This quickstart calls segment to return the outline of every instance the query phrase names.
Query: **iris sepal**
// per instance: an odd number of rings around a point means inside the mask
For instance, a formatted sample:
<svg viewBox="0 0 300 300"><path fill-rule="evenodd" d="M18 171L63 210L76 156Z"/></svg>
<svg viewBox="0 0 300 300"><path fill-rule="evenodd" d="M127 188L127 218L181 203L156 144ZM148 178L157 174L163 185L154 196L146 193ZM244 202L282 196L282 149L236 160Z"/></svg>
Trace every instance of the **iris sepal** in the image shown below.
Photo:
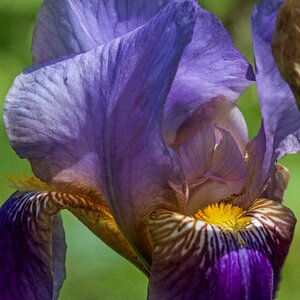
<svg viewBox="0 0 300 300"><path fill-rule="evenodd" d="M59 213L60 207L48 196L43 193L25 193L15 192L0 209L0 215L0 298L4 300L20 299L20 294L25 299L57 299L59 291L65 277L65 259L66 247L63 229Z"/></svg>
<svg viewBox="0 0 300 300"><path fill-rule="evenodd" d="M266 199L257 199L245 213L242 218L250 219L247 225L235 230L214 224L207 223L188 216L168 211L158 211L152 215L149 224L149 230L153 245L153 261L149 286L149 299L263 299L272 299L276 291L280 275L280 270L287 254L292 239L295 223L295 218L291 211L277 202Z"/></svg>
<svg viewBox="0 0 300 300"><path fill-rule="evenodd" d="M272 60L270 45L275 16L282 0L263 0L253 14L253 31L257 73L256 77L262 106L263 125L258 136L248 145L247 130L243 117L233 103L254 78L251 67L234 47L228 34L216 18L196 5L195 0L145 1L98 1L66 0L60 1L46 0L40 12L33 45L34 67L27 69L15 81L6 99L4 117L8 135L14 149L21 157L29 159L34 173L55 189L43 195L53 194L62 183L73 186L59 191L72 200L62 203L96 234L147 274L151 271L150 298L169 299L178 292L179 298L210 297L209 282L220 282L214 296L224 299L223 295L231 295L231 299L270 298L274 294L280 269L292 237L293 219L289 211L282 208L280 219L289 218L275 233L259 223L273 218L272 201L264 200L268 213L261 220L256 213L252 222L253 230L240 228L237 232L189 218L179 213L193 214L196 208L225 199L246 208L253 207L253 200L264 193L273 199L281 202L286 185L283 178L279 178L282 184L278 192L274 190L278 179L274 173L276 159L287 153L299 151L299 116L287 85L282 80ZM182 217L179 244L158 253L157 247L171 240L161 233L161 227L154 231L161 209L172 216L164 227L166 231ZM73 187L82 184L104 196L105 202L98 197L90 197ZM182 151L190 138L202 131L215 134L199 134L194 151ZM204 262L197 263L198 255L184 256L196 245L203 252ZM165 263L163 253L173 256L179 271L169 273L173 258ZM190 227L195 221L199 230L205 226L206 240ZM254 279L252 269L268 278L267 282ZM110 18L115 31L101 25ZM222 279L217 269L232 270ZM180 277L187 265L191 272L185 277ZM99 20L95 10L95 3L99 4ZM278 239L280 247L274 246L274 236ZM0 218L6 219L5 205ZM125 23L119 22L125 14L128 18ZM150 241L147 230L150 217ZM232 277L237 284L229 285ZM252 296L252 290L262 292ZM88 197L88 208L83 205ZM12 217L8 226L14 226ZM174 233L178 239L179 234L174 228ZM274 262L275 255L280 263Z"/></svg>
<svg viewBox="0 0 300 300"><path fill-rule="evenodd" d="M26 192L18 191L11 196L0 209L0 298L4 300L20 299L20 292L23 299L57 299L65 276L65 266L66 246L60 213L61 209L68 209L92 231L108 245L135 265L147 275L147 272L118 228L108 208L97 192L85 188L81 189L68 187L70 191L77 190L78 195L60 191L38 191ZM66 190L66 186L61 189Z"/></svg>

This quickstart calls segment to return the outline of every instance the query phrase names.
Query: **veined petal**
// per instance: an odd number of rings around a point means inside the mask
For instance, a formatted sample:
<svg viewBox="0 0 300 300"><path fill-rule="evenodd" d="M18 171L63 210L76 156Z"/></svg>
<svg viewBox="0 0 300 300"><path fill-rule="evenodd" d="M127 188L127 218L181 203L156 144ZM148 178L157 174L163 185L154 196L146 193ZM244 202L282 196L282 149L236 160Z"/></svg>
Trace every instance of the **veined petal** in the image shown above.
<svg viewBox="0 0 300 300"><path fill-rule="evenodd" d="M222 99L215 99L210 101L209 101L199 107L178 129L175 140L173 142L169 141L173 148L177 149L178 148L199 131L210 126L215 126L227 130L233 137L238 146L240 151L244 157L248 143L248 131L246 123L241 111L237 108L235 104L228 100Z"/></svg>
<svg viewBox="0 0 300 300"><path fill-rule="evenodd" d="M197 299L201 300L220 299L237 300L264 299L272 299L276 291L281 268L286 256L292 239L295 223L295 219L290 210L271 200L263 199L257 199L247 212L242 216L244 225L240 224L238 228L230 229L231 223L227 226L210 223L165 210L158 211L152 215L149 224L149 229L153 244L153 260L149 288L149 299Z"/></svg>
<svg viewBox="0 0 300 300"><path fill-rule="evenodd" d="M297 153L300 149L300 113L297 108L293 94L289 86L282 78L278 70L272 54L272 40L276 23L276 17L281 6L285 2L282 0L264 0L255 7L252 16L252 30L256 67L256 79L258 92L260 100L263 122L263 126L259 136L255 139L262 140L262 135L264 135L265 143L265 151L260 153L262 157L256 156L260 149L255 149L251 152L255 154L255 157L249 156L249 163L257 165L256 173L253 178L257 178L252 184L249 191L256 196L266 184L266 180L274 171L274 161L289 153ZM264 147L260 142L254 142L252 147ZM260 166L254 161L258 160L262 162Z"/></svg>
<svg viewBox="0 0 300 300"><path fill-rule="evenodd" d="M187 46L180 62L176 76L169 94L164 113L163 131L165 140L169 145L173 145L176 139L177 132L181 125L203 104L213 99L226 99L234 102L247 87L251 84L254 79L252 69L246 60L234 46L229 35L219 20L209 12L197 6L197 19L191 43Z"/></svg>
<svg viewBox="0 0 300 300"><path fill-rule="evenodd" d="M66 246L59 211L66 208L76 215L80 220L109 246L130 261L147 274L143 266L119 229L105 204L100 204L103 200L95 201L94 197L99 197L96 192L84 190L78 190L80 196L64 192L50 191L28 192L17 192L10 197L0 209L0 298L4 300L21 299L57 299L61 287L65 276L65 264Z"/></svg>
<svg viewBox="0 0 300 300"><path fill-rule="evenodd" d="M242 114L235 104L227 100L221 99L216 99L203 104L181 127L177 133L176 140L173 145L178 151L183 169L186 177L188 181L192 182L199 179L214 168L219 168L218 165L225 155L237 157L237 163L244 159L248 142L248 133L246 124ZM234 156L232 152L235 152ZM214 157L215 149L216 152ZM214 167L213 164L214 159Z"/></svg>
<svg viewBox="0 0 300 300"><path fill-rule="evenodd" d="M131 31L144 24L169 2L169 0L156 0L148 1L136 0L132 1L128 0L113 0L109 1L99 0L63 0L59 1L51 0L45 0L38 14L34 33L32 49L34 62L39 63L57 58L64 55L83 53L95 48Z"/></svg>
<svg viewBox="0 0 300 300"><path fill-rule="evenodd" d="M233 137L227 130L219 128L222 137L218 146L216 147L214 155L212 164L212 168L209 173L210 178L214 178L219 180L227 184L230 188L232 194L236 194L240 192L248 176L247 169L245 164L244 159Z"/></svg>
<svg viewBox="0 0 300 300"><path fill-rule="evenodd" d="M29 193L25 194L17 192L11 196L7 202L0 208L0 298L4 300L21 299L57 299L62 284L65 277L65 268L64 268L66 248L64 233L59 213L60 205L55 203L51 198L43 193Z"/></svg>
<svg viewBox="0 0 300 300"><path fill-rule="evenodd" d="M233 137L227 130L207 125L209 126L197 132L194 137L185 142L178 150L181 164L189 185L190 195L185 212L191 214L199 208L228 197L232 194L238 194L242 189L248 177L248 173L244 159Z"/></svg>
<svg viewBox="0 0 300 300"><path fill-rule="evenodd" d="M150 249L144 242L144 216L158 206L181 211L185 204L181 173L171 150L162 142L160 123L162 116L162 109L177 69L180 58L191 38L195 21L194 8L195 4L193 0L185 1L171 1L169 5L142 27L89 52L56 63L37 66L26 71L17 78L7 97L4 116L9 137L15 150L21 156L29 159L37 176L53 185L63 182L78 182L101 191L109 205L116 221L130 242L134 245L149 264L150 260Z"/></svg>
<svg viewBox="0 0 300 300"><path fill-rule="evenodd" d="M215 147L216 141L215 132L214 134L215 128L212 126L208 126L200 130L190 139L183 144L179 149L178 153L180 157L180 161L187 180L192 184L197 180L201 180L204 175L212 168L212 163Z"/></svg>

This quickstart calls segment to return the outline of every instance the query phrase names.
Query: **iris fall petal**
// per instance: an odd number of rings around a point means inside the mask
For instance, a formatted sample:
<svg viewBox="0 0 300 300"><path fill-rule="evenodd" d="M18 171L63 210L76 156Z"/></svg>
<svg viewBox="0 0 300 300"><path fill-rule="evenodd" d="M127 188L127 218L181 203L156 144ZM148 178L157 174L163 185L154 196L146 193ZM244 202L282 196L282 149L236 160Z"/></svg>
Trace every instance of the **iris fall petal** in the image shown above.
<svg viewBox="0 0 300 300"><path fill-rule="evenodd" d="M246 225L240 229L230 230L222 226L213 224L175 213L164 211L158 211L152 215L149 228L153 243L153 261L149 287L149 299L232 299L237 300L243 299L247 300L254 299L272 299L277 287L281 268L288 251L292 239L295 222L293 214L286 208L274 201L263 199L257 199L243 217L250 218Z"/></svg>
<svg viewBox="0 0 300 300"><path fill-rule="evenodd" d="M66 246L64 238L64 233L60 217L60 209L68 209L92 231L108 245L139 268L142 272L147 273L142 264L118 228L106 205L97 193L83 189L77 191L76 195L65 192L55 191L17 192L10 197L0 209L0 298L4 300L19 299L21 294L23 299L57 299L61 287L65 276L65 264Z"/></svg>
<svg viewBox="0 0 300 300"><path fill-rule="evenodd" d="M9 200L0 208L0 298L4 300L20 299L20 294L25 299L57 299L62 284L65 277L65 259L66 247L63 229L59 213L60 205L55 203L50 196L46 197L43 193L23 193L17 192L11 196Z"/></svg>

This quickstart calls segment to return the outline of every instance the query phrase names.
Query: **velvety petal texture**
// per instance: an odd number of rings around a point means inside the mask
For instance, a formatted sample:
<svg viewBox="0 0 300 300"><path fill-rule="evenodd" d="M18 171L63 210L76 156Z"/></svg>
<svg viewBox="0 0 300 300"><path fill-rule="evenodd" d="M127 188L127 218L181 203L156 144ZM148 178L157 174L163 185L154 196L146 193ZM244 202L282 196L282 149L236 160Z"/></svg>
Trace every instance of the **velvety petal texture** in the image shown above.
<svg viewBox="0 0 300 300"><path fill-rule="evenodd" d="M263 122L263 126L261 132L252 145L254 149L250 151L253 155L249 160L251 164L256 166L255 175L256 180L252 184L250 189L253 194L259 193L266 184L266 180L274 173L274 161L289 153L297 153L300 149L300 113L297 108L293 94L289 86L282 78L278 70L272 54L272 40L276 23L276 17L280 8L284 1L282 0L264 0L255 7L252 16L252 31L255 56L256 70L256 79L258 92L260 100ZM264 147L264 151L259 151Z"/></svg>
<svg viewBox="0 0 300 300"><path fill-rule="evenodd" d="M179 170L171 152L162 141L159 126L162 115L162 108L167 96L181 56L186 46L190 42L195 22L195 3L191 0L185 1L171 1L169 5L142 27L91 51L59 62L47 63L27 70L17 78L6 99L4 118L12 145L19 155L29 159L37 176L53 185L63 182L79 183L101 190L110 207L117 222L130 241L146 258L146 266L150 260L150 250L144 242L143 224L145 215L160 203L174 210L182 210L185 202ZM174 190L177 183L179 192Z"/></svg>
<svg viewBox="0 0 300 300"><path fill-rule="evenodd" d="M246 60L234 46L232 41L229 35L219 20L209 12L197 6L197 19L192 40L185 50L179 65L178 70L169 95L164 114L163 129L165 141L169 144L173 146L177 137L176 134L181 125L203 104L213 99L226 99L234 102L240 95L254 80L254 76L251 67Z"/></svg>
<svg viewBox="0 0 300 300"><path fill-rule="evenodd" d="M62 191L54 191L48 186L49 191L19 191L12 195L0 209L0 299L6 300L33 299L57 299L60 289L65 278L65 263L66 247L63 229L59 213L60 209L68 209L94 233L109 246L136 266L144 273L148 274L140 261L118 228L109 210L99 194L94 191L67 186L68 192L63 191L67 187L62 187ZM22 188L27 189L23 182Z"/></svg>
<svg viewBox="0 0 300 300"><path fill-rule="evenodd" d="M149 228L153 243L153 261L149 287L149 299L183 299L212 300L217 299L240 300L249 300L256 299L261 300L272 299L276 291L280 274L280 270L287 254L292 239L295 223L295 219L291 211L274 201L263 199L257 199L243 217L250 219L246 226L236 230L229 230L221 226L212 224L179 214L166 211L158 211L151 216Z"/></svg>
<svg viewBox="0 0 300 300"><path fill-rule="evenodd" d="M59 213L60 206L52 197L56 195L47 195L44 193L25 193L15 192L0 209L0 298L4 300L31 299L57 299L62 284L65 277L65 261L66 247L64 233Z"/></svg>
<svg viewBox="0 0 300 300"><path fill-rule="evenodd" d="M39 63L66 55L86 52L131 31L144 24L169 2L169 0L154 0L150 1L134 0L114 0L110 1L102 0L64 0L60 1L52 0L45 0L38 14L36 24L33 40L32 50L34 62Z"/></svg>

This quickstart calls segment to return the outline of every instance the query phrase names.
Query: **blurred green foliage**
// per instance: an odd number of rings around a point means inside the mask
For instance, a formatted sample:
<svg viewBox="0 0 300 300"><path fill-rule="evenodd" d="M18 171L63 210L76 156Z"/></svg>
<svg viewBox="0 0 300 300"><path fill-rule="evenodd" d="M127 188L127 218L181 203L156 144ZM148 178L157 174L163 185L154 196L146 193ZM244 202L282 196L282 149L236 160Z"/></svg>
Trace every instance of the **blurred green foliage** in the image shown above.
<svg viewBox="0 0 300 300"><path fill-rule="evenodd" d="M63 214L68 246L67 261L67 279L62 289L60 299L65 300L69 299L78 300L83 299L87 300L102 299L112 300L121 299L145 299L147 291L147 280L145 276L103 244L78 221L65 211ZM35 17L38 9L41 4L41 0L0 0L0 108L1 114L5 96L15 76L31 63L30 47ZM230 32L236 45L249 60L253 64L253 57L250 28L250 14L255 1L251 0L228 0L224 1L214 0L202 0L198 1L206 8L214 12L223 22ZM27 161L21 160L11 149L5 132L4 125L1 118L0 123L0 203L4 202L13 191L5 179L5 174L15 174L19 172L30 173L30 167ZM283 277L277 297L278 300L294 300L299 299L300 258L299 254L300 242L299 228L297 228L291 250L283 271ZM283 158L282 163L288 167L292 176L286 196L286 205L292 209L296 216L300 217L300 202L298 198L300 194L299 184L300 180L300 154ZM254 86L246 91L238 103L245 116L249 129L249 134L252 138L257 132L260 126L261 118L256 91Z"/></svg>

